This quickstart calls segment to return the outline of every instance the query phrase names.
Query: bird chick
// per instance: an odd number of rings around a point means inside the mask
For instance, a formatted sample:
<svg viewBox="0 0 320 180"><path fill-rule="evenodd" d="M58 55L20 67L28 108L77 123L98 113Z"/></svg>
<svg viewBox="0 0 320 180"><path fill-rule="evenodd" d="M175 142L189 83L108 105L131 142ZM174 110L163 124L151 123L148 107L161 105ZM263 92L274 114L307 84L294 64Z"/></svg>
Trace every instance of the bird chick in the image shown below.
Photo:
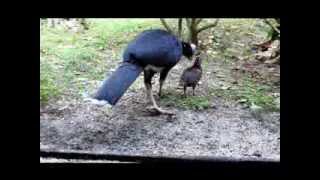
<svg viewBox="0 0 320 180"><path fill-rule="evenodd" d="M196 86L197 86L202 76L202 73L201 60L199 56L197 56L193 65L190 67L184 70L180 79L180 85L184 87L184 97L186 97L186 93L187 87L192 87L193 89L193 96L195 95L194 91Z"/></svg>

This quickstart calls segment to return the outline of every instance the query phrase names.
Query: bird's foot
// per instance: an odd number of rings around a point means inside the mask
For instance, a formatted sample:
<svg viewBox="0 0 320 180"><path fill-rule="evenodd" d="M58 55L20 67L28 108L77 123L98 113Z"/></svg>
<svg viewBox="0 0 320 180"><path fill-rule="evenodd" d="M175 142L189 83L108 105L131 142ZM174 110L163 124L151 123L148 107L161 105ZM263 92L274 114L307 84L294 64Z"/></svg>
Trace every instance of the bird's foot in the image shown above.
<svg viewBox="0 0 320 180"><path fill-rule="evenodd" d="M112 113L112 105L110 105L107 101L94 99L92 98L84 98L84 101L87 102L88 102L89 108L92 108L97 109L97 108L101 109L103 113L107 116L110 116Z"/></svg>
<svg viewBox="0 0 320 180"><path fill-rule="evenodd" d="M150 106L146 108L147 110L153 113L160 114L174 115L175 113L170 111L164 110L158 107L152 106Z"/></svg>
<svg viewBox="0 0 320 180"><path fill-rule="evenodd" d="M86 102L90 102L88 103L99 106L111 106L107 101L94 99L92 98L84 98L85 103Z"/></svg>

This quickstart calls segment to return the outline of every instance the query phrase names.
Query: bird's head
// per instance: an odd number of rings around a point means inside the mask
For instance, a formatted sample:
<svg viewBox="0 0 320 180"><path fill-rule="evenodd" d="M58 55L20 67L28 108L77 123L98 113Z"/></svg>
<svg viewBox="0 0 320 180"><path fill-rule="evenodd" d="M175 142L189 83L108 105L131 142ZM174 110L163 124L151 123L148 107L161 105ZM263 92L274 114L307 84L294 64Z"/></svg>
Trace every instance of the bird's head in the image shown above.
<svg viewBox="0 0 320 180"><path fill-rule="evenodd" d="M182 47L183 55L189 59L190 61L192 58L192 57L196 52L196 45L192 44L193 43L182 42Z"/></svg>
<svg viewBox="0 0 320 180"><path fill-rule="evenodd" d="M196 58L195 59L195 63L194 61L193 67L201 68L201 64L202 60L200 56L202 55L199 53L198 52L195 56Z"/></svg>

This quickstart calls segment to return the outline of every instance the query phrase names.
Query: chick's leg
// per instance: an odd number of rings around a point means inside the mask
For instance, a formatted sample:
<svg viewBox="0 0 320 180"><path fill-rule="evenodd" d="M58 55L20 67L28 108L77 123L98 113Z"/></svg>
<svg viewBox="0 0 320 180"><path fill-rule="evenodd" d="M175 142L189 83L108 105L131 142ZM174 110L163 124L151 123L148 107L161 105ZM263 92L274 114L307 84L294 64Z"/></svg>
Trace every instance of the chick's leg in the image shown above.
<svg viewBox="0 0 320 180"><path fill-rule="evenodd" d="M193 88L193 96L195 96L195 86L191 87Z"/></svg>

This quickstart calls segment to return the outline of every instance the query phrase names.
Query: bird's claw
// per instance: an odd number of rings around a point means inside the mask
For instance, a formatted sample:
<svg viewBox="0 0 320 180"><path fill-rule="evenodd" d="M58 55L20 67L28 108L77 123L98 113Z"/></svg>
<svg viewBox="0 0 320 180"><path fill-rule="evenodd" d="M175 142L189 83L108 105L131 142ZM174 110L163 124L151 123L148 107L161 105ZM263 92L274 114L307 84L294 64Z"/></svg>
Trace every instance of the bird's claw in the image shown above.
<svg viewBox="0 0 320 180"><path fill-rule="evenodd" d="M170 111L164 110L158 107L153 106L145 108L149 111L152 111L158 113L156 114L161 114L174 115L175 113Z"/></svg>

